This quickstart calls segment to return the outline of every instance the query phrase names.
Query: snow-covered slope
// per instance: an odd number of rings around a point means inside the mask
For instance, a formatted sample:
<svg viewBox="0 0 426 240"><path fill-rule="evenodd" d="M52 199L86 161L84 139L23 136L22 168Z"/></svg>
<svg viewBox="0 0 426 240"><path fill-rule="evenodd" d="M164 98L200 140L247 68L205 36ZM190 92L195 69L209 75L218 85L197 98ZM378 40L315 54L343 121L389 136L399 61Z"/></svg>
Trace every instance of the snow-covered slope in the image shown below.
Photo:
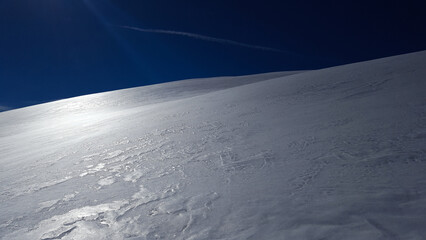
<svg viewBox="0 0 426 240"><path fill-rule="evenodd" d="M305 239L426 239L426 56L426 51L309 72L274 73L240 77L190 80L79 97L0 113L0 238L9 239Z"/></svg>

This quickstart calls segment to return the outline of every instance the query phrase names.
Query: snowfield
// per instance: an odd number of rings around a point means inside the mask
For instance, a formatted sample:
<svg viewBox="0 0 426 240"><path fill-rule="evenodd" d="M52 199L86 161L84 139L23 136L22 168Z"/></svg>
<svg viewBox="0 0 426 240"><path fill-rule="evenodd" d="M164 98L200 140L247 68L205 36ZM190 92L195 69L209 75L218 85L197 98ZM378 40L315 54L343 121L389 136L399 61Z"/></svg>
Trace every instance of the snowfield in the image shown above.
<svg viewBox="0 0 426 240"><path fill-rule="evenodd" d="M7 240L100 239L193 239L254 239L336 239L426 239L426 51L313 71L272 73L247 76L188 80L77 97L0 113L0 238Z"/></svg>

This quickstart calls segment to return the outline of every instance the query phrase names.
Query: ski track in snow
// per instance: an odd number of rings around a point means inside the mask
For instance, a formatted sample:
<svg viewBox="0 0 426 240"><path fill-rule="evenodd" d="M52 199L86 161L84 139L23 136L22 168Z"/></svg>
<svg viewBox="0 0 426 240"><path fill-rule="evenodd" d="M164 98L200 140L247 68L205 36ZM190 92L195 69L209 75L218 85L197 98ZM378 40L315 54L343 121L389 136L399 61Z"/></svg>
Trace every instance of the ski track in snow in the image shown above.
<svg viewBox="0 0 426 240"><path fill-rule="evenodd" d="M425 239L426 199L424 172L426 168L426 99L422 93L426 86L426 52L410 54L315 71L291 73L275 73L242 77L185 81L86 96L0 113L0 239L10 239L248 239Z"/></svg>

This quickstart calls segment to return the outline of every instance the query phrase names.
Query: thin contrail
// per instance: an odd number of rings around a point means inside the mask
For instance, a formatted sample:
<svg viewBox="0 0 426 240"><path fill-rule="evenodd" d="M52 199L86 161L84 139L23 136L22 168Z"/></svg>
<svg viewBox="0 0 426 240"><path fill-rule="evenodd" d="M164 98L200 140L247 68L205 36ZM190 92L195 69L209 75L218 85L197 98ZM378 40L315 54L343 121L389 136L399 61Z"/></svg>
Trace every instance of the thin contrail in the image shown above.
<svg viewBox="0 0 426 240"><path fill-rule="evenodd" d="M282 53L285 52L279 49L278 49L267 47L256 45L248 44L231 40L213 37L198 34L186 32L168 30L156 29L147 29L135 27L127 26L116 26L118 27L137 31L141 32L154 33L163 34L176 35L183 36L196 39L213 42L224 44L232 45L242 47L266 51L278 52Z"/></svg>

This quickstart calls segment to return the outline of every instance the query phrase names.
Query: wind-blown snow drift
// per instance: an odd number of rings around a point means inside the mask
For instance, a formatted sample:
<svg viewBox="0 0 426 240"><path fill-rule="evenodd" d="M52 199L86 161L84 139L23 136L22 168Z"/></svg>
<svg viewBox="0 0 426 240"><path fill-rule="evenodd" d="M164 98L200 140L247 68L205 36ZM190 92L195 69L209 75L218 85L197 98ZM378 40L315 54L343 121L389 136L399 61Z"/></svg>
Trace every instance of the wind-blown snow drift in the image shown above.
<svg viewBox="0 0 426 240"><path fill-rule="evenodd" d="M9 239L294 239L425 239L426 227L426 52L405 55L308 72L275 73L241 77L190 80L84 96L0 113L0 238Z"/></svg>

